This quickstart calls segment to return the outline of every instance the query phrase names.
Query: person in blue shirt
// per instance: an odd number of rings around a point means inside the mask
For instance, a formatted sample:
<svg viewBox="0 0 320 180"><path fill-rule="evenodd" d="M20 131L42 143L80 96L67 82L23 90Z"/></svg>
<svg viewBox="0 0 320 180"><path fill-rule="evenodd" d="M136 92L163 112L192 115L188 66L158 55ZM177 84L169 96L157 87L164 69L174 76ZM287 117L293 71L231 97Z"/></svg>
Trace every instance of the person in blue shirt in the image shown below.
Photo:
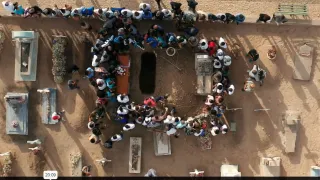
<svg viewBox="0 0 320 180"><path fill-rule="evenodd" d="M152 12L150 11L144 11L142 17L142 19L152 19L153 15L152 17Z"/></svg>
<svg viewBox="0 0 320 180"><path fill-rule="evenodd" d="M190 27L186 29L185 32L188 37L195 36L198 34L199 30L195 27Z"/></svg>
<svg viewBox="0 0 320 180"><path fill-rule="evenodd" d="M94 69L93 69L90 67L88 67L85 72L86 77L89 79L94 77L95 73Z"/></svg>
<svg viewBox="0 0 320 180"><path fill-rule="evenodd" d="M168 44L171 45L173 45L177 43L177 39L175 34L173 33L167 33L166 35L168 40Z"/></svg>
<svg viewBox="0 0 320 180"><path fill-rule="evenodd" d="M158 38L157 37L158 43L161 48L165 48L169 46L167 44L163 37L160 36Z"/></svg>
<svg viewBox="0 0 320 180"><path fill-rule="evenodd" d="M81 11L81 15L87 17L93 16L94 11L94 7L93 6L88 8L83 8Z"/></svg>
<svg viewBox="0 0 320 180"><path fill-rule="evenodd" d="M109 78L106 79L106 84L109 89L113 89L114 88L116 84L114 80L115 79Z"/></svg>
<svg viewBox="0 0 320 180"><path fill-rule="evenodd" d="M24 10L20 4L19 6L17 2L16 2L12 5L14 5L14 9L13 12L15 15L22 16L24 14L25 10L25 8Z"/></svg>
<svg viewBox="0 0 320 180"><path fill-rule="evenodd" d="M245 16L242 14L236 14L235 17L235 21L237 25L240 23L244 22L245 20Z"/></svg>
<svg viewBox="0 0 320 180"><path fill-rule="evenodd" d="M155 38L150 36L149 38L148 36L146 43L149 44L152 48L156 48L158 46L158 42Z"/></svg>

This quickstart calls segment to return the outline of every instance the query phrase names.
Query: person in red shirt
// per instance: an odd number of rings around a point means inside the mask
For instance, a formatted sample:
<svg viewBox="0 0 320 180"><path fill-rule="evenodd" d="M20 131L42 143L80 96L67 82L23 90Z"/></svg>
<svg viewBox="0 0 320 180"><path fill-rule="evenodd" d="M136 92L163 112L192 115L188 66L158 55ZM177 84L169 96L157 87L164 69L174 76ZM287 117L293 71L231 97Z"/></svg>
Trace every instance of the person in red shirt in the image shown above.
<svg viewBox="0 0 320 180"><path fill-rule="evenodd" d="M144 101L144 104L150 106L151 107L155 107L156 106L156 102L154 98L152 97L148 97L150 98L146 98Z"/></svg>
<svg viewBox="0 0 320 180"><path fill-rule="evenodd" d="M217 47L214 41L209 41L208 43L208 47L209 55L212 56L216 53Z"/></svg>

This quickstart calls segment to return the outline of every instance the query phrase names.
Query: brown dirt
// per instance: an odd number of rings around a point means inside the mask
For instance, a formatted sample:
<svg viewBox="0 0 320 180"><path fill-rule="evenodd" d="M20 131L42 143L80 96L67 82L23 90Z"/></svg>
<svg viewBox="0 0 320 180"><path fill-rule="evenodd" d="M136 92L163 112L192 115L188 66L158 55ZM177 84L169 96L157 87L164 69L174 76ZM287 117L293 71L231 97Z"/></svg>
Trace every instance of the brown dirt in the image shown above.
<svg viewBox="0 0 320 180"><path fill-rule="evenodd" d="M260 157L269 155L280 156L282 160L282 176L304 176L309 175L309 168L317 162L319 158L320 145L317 141L319 130L319 97L320 79L318 55L319 51L317 47L312 72L312 78L309 82L296 81L292 79L293 60L297 45L303 41L307 41L317 45L320 29L316 27L295 26L235 25L226 25L220 24L214 25L198 24L201 30L207 37L221 36L226 37L229 44L236 43L240 45L240 55L231 66L231 79L235 85L236 91L234 95L228 99L229 107L243 107L243 110L225 114L229 120L234 119L237 123L237 131L235 136L231 133L214 137L211 150L202 151L195 137L182 135L177 139L171 138L172 156L155 157L154 152L152 134L141 127L125 133L123 141L114 144L113 148L108 150L99 145L91 144L88 140L89 132L86 128L86 120L90 111L94 109L95 94L88 81L75 76L79 80L80 90L68 91L66 82L61 85L55 85L51 72L51 41L53 33L67 35L69 39L69 63L74 62L80 67L81 74L91 61L87 56L84 45L78 42L83 32L79 30L78 22L62 19L29 19L1 18L0 22L3 26L6 37L4 48L0 58L1 64L6 65L0 67L0 96L4 96L9 91L30 91L29 112L29 136L9 136L4 134L5 120L5 109L3 99L0 98L0 127L1 133L0 152L10 151L16 154L13 171L15 176L35 176L41 174L41 169L59 171L59 176L70 176L69 159L70 151L76 149L82 152L85 165L92 165L92 174L99 176L142 176L128 173L129 137L142 137L142 174L152 167L156 170L159 175L185 176L195 168L205 171L206 176L220 176L219 167L225 163L238 164L243 176L259 175L260 171L258 166ZM204 97L195 96L195 86L196 80L194 68L194 55L190 49L178 50L178 56L167 58L177 64L184 71L180 72L159 56L166 57L164 50L156 50L158 56L155 95L171 94L170 103L176 105L179 115L185 117L193 115L203 103ZM14 49L11 37L11 30L34 30L40 33L38 57L37 81L32 83L14 83L13 79L14 69ZM65 117L66 121L56 125L43 125L40 120L39 107L40 99L37 88L57 87L59 91L58 96L58 109L66 109ZM280 116L287 109L301 111L302 120L298 135L295 154L284 154L281 139ZM245 53L254 46L260 53L261 57L260 65L269 71L263 87L257 87L253 94L244 93L240 90L244 80L247 75L246 70L251 68L245 59ZM131 95L135 102L140 102L145 96L140 93L138 83L141 50L132 50L131 55L132 61L131 84ZM44 165L40 162L31 159L26 141L33 140L39 137L45 137L44 146ZM107 120L108 127L104 132L103 141L121 129L119 125ZM274 62L267 59L266 55L269 45L275 45L278 51L277 57ZM113 160L103 168L94 162L103 157ZM271 108L269 112L253 112L253 109L262 107ZM165 21L162 25L169 31L173 30L174 26ZM151 24L141 22L138 29L146 29ZM91 20L93 27L97 29L101 24L97 21ZM31 164L42 168L30 170ZM171 167L176 167L173 172Z"/></svg>

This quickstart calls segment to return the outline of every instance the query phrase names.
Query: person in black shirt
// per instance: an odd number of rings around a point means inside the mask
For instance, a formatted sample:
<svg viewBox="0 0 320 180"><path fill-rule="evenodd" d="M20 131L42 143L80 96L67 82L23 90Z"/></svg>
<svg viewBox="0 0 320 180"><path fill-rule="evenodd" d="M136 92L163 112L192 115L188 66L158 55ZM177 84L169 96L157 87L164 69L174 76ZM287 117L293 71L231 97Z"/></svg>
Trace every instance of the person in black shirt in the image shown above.
<svg viewBox="0 0 320 180"><path fill-rule="evenodd" d="M44 8L46 9L43 9L42 13L46 16L51 17L55 17L56 15L56 11L52 10L54 9L48 8Z"/></svg>
<svg viewBox="0 0 320 180"><path fill-rule="evenodd" d="M265 14L260 14L259 17L256 22L260 22L261 21L265 23L270 20L271 20L271 17L269 15Z"/></svg>
<svg viewBox="0 0 320 180"><path fill-rule="evenodd" d="M182 4L177 2L170 2L171 8L174 14L174 16L181 15L182 11L181 8Z"/></svg>
<svg viewBox="0 0 320 180"><path fill-rule="evenodd" d="M247 55L249 58L249 62L251 63L258 60L259 59L259 55L257 51L255 49L251 49L248 53Z"/></svg>
<svg viewBox="0 0 320 180"><path fill-rule="evenodd" d="M154 16L156 20L163 20L164 16L164 13L159 10L157 10L153 13L153 17Z"/></svg>
<svg viewBox="0 0 320 180"><path fill-rule="evenodd" d="M225 21L228 25L229 23L230 22L234 22L235 20L235 16L229 13L226 13L226 21Z"/></svg>
<svg viewBox="0 0 320 180"><path fill-rule="evenodd" d="M199 4L194 0L187 0L188 5L190 10L192 10L195 14L196 12L196 6Z"/></svg>

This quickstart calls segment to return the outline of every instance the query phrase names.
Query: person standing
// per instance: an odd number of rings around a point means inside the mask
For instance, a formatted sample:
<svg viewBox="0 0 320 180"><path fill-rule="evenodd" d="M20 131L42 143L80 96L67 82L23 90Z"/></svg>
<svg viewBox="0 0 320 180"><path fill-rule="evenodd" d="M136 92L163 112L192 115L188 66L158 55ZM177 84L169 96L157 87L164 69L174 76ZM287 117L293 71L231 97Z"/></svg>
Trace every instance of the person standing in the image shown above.
<svg viewBox="0 0 320 180"><path fill-rule="evenodd" d="M195 14L196 12L196 6L199 4L194 0L187 0L188 5L190 10L194 12Z"/></svg>
<svg viewBox="0 0 320 180"><path fill-rule="evenodd" d="M258 50L252 49L248 52L247 56L249 57L249 62L251 63L257 61L259 59L259 55L257 51Z"/></svg>
<svg viewBox="0 0 320 180"><path fill-rule="evenodd" d="M161 3L161 0L160 0L155 0L157 4L159 12L162 8L161 7L160 1Z"/></svg>
<svg viewBox="0 0 320 180"><path fill-rule="evenodd" d="M269 15L265 14L260 14L259 17L256 22L257 22L257 23L261 21L265 23L266 23L271 20L271 17Z"/></svg>
<svg viewBox="0 0 320 180"><path fill-rule="evenodd" d="M288 21L287 19L283 14L279 13L274 13L273 16L273 21L274 19L277 25L278 27L280 23L281 24L282 24Z"/></svg>

